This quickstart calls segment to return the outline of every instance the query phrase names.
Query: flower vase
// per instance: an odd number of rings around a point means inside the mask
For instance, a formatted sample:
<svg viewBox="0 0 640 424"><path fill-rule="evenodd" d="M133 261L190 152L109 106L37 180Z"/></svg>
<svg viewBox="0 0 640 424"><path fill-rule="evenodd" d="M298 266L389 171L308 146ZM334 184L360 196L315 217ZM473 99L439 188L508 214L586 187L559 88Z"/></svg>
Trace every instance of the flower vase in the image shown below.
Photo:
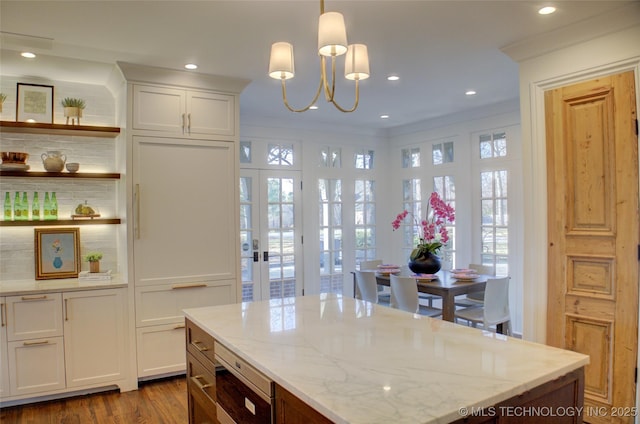
<svg viewBox="0 0 640 424"><path fill-rule="evenodd" d="M63 263L63 262L60 256L56 256L53 261L52 264L54 268L59 269L62 267Z"/></svg>
<svg viewBox="0 0 640 424"><path fill-rule="evenodd" d="M413 260L409 260L408 265L409 269L413 272L417 274L434 274L438 272L441 268L441 263L440 258L436 255L431 253L427 253L419 256Z"/></svg>

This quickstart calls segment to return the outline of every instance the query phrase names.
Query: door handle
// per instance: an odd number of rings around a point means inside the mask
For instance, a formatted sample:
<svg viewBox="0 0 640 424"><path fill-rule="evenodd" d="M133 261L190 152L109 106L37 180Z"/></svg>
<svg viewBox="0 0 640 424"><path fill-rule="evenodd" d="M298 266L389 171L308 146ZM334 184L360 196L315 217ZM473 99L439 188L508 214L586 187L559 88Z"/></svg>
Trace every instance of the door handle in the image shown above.
<svg viewBox="0 0 640 424"><path fill-rule="evenodd" d="M259 262L259 252L255 251L257 252L253 252L253 262Z"/></svg>
<svg viewBox="0 0 640 424"><path fill-rule="evenodd" d="M263 254L263 261L267 262L269 259L269 255L268 251L264 251Z"/></svg>

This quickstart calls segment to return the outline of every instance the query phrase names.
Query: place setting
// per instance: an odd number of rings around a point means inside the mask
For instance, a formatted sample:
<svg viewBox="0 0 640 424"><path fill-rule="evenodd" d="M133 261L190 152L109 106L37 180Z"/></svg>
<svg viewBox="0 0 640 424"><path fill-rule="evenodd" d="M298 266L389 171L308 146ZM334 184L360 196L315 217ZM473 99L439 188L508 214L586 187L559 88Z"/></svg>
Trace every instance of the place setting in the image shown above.
<svg viewBox="0 0 640 424"><path fill-rule="evenodd" d="M449 272L451 272L451 276L457 280L462 282L469 281L475 281L478 277L477 271L473 269L453 269Z"/></svg>
<svg viewBox="0 0 640 424"><path fill-rule="evenodd" d="M377 274L381 276L389 276L392 274L397 274L401 272L401 270L400 266L391 264L382 264L377 266Z"/></svg>

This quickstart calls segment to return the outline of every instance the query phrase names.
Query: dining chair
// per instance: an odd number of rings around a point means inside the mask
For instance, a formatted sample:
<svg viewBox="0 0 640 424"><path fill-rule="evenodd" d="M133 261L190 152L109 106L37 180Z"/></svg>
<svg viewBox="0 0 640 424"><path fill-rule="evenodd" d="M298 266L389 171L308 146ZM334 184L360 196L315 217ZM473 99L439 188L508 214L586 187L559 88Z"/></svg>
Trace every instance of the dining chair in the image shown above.
<svg viewBox="0 0 640 424"><path fill-rule="evenodd" d="M378 286L376 279L375 273L371 272L361 271L354 271L358 292L356 295L357 298L373 303L379 303L388 305L390 303L383 301L381 302L379 297Z"/></svg>
<svg viewBox="0 0 640 424"><path fill-rule="evenodd" d="M367 261L361 261L359 264L359 270L378 270L378 265L382 265L384 261L377 259L373 260ZM386 290L384 286L378 285L378 290L379 300L383 302L389 303L391 294L390 295L390 290Z"/></svg>
<svg viewBox="0 0 640 424"><path fill-rule="evenodd" d="M480 291L476 292L469 293L455 300L455 305L459 307L469 307L482 306L484 299L485 295L485 291ZM469 269L473 269L479 274L495 276L495 270L493 266L490 266L470 263L468 266Z"/></svg>
<svg viewBox="0 0 640 424"><path fill-rule="evenodd" d="M501 278L493 278L487 280L485 288L485 298L483 306L463 308L455 311L455 316L456 320L461 319L465 320L475 328L478 324L482 324L483 329L489 330L493 326L500 324L506 325L506 329L505 334L511 335L511 326L509 302L509 283L510 277L503 277Z"/></svg>
<svg viewBox="0 0 640 424"><path fill-rule="evenodd" d="M442 314L442 310L437 308L430 307L419 303L418 289L416 280L412 277L405 277L394 275L390 275L390 283L393 301L391 306L401 310L431 317L436 317Z"/></svg>

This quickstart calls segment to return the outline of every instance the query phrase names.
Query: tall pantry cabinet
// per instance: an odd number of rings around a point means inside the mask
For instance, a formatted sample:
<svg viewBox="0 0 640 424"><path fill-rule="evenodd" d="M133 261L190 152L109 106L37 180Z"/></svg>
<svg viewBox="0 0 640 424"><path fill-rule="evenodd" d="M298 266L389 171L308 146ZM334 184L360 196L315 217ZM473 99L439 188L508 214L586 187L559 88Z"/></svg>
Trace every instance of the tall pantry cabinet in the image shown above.
<svg viewBox="0 0 640 424"><path fill-rule="evenodd" d="M244 80L122 63L118 63L127 84L127 121L128 165L130 204L128 228L129 247L133 255L131 266L135 300L135 317L138 377L142 379L182 372L186 370L184 317L181 311L186 308L234 303L240 298L239 253L239 200L238 196L239 178L239 94L249 81Z"/></svg>

